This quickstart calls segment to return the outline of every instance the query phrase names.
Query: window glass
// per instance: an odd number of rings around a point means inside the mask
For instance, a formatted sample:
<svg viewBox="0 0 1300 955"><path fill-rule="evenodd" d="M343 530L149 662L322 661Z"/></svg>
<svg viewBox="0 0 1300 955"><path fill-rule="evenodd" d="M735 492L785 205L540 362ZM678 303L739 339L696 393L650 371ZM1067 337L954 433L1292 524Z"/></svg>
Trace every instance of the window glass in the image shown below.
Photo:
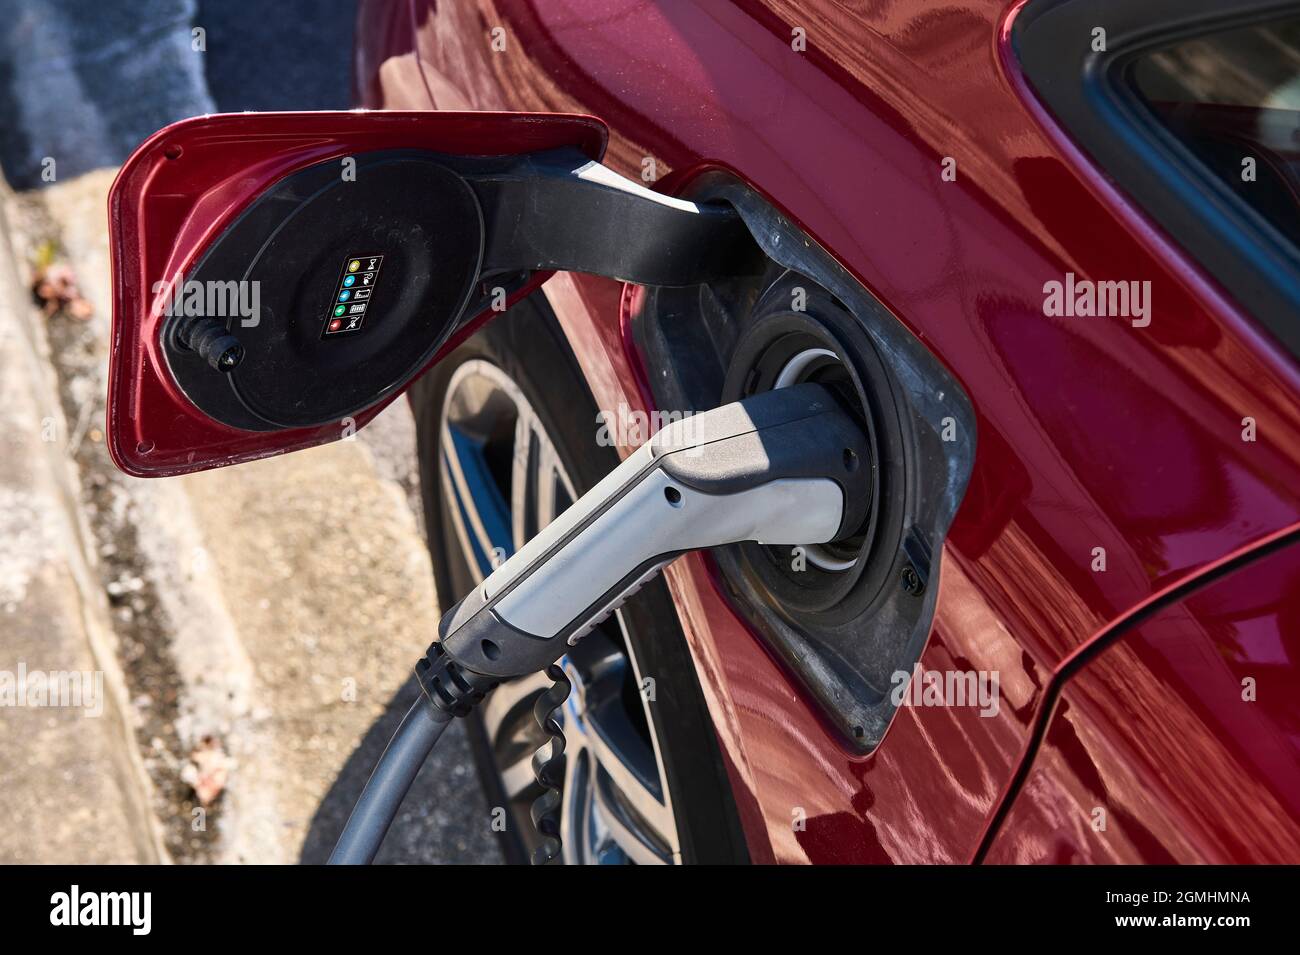
<svg viewBox="0 0 1300 955"><path fill-rule="evenodd" d="M1300 246L1300 16L1184 40L1140 57L1130 67L1129 80L1160 122L1195 154L1206 167L1296 246Z"/></svg>

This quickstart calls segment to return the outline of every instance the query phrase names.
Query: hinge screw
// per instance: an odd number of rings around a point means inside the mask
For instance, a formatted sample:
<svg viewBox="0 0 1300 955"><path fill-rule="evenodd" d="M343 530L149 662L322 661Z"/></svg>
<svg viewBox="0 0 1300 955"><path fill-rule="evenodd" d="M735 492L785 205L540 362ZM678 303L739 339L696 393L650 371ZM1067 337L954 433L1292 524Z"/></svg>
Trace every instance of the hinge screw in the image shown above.
<svg viewBox="0 0 1300 955"><path fill-rule="evenodd" d="M925 585L915 568L909 565L904 568L901 574L901 581L903 588L909 595L918 596L922 594L925 588Z"/></svg>

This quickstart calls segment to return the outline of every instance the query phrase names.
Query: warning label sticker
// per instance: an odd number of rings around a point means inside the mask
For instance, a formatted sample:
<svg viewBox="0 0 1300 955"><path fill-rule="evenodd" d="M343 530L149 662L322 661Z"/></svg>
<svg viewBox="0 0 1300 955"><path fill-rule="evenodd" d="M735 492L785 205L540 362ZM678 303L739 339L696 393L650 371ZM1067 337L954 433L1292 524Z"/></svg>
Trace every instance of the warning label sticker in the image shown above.
<svg viewBox="0 0 1300 955"><path fill-rule="evenodd" d="M383 255L350 256L345 262L326 318L322 338L359 331L363 326L372 295L377 285L384 257Z"/></svg>

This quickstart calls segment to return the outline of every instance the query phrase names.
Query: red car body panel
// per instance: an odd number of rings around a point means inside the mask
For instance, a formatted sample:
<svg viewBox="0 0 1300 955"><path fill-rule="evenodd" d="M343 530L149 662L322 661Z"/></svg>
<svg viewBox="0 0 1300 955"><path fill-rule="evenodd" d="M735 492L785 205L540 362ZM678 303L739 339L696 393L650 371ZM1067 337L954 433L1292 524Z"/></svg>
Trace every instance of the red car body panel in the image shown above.
<svg viewBox="0 0 1300 955"><path fill-rule="evenodd" d="M432 120L427 112L353 113L285 113L193 118L165 127L140 146L121 169L109 194L110 242L115 280L107 430L112 458L123 471L138 476L164 476L241 462L334 441L368 422L388 401L366 410L352 422L266 433L243 431L214 422L190 403L166 369L160 338L163 310L177 276L188 276L202 253L262 192L287 175L312 164L365 151L425 147L448 153L472 153L489 140L503 153L576 145L595 158L604 153L605 129L590 117L457 115L445 113ZM443 348L453 347L468 330Z"/></svg>
<svg viewBox="0 0 1300 955"><path fill-rule="evenodd" d="M362 30L356 87L369 106L413 105L412 56L433 108L586 111L610 126L609 165L635 178L652 158L667 191L706 165L726 166L753 185L827 249L950 368L975 403L979 431L975 473L946 545L936 623L922 661L925 668L997 669L1005 703L993 720L941 709L901 709L884 743L869 758L850 756L822 722L798 685L750 634L714 586L704 557L682 560L668 572L730 768L752 854L757 861L930 861L971 859L1030 746L1044 688L1057 667L1139 604L1300 521L1300 373L1188 258L1090 164L1034 101L1008 52L1007 26L1015 11L999 0L963 0L938 7L920 0L867 5L818 0L738 4L596 0L409 2L407 23L379 3L363 3L360 15L383 21L384 29ZM607 280L560 274L546 288L601 408L649 405L619 313L623 290ZM1115 319L1047 319L1042 285L1067 273L1094 280L1150 279L1154 312L1148 328ZM1206 722L1198 730L1228 748L1239 724ZM1245 839L1215 848L1214 857L1249 860ZM944 157L957 160L956 182L940 178ZM1243 418L1256 421L1258 441L1243 442ZM792 51L793 28L806 31L807 51ZM506 51L491 49L496 27L505 29ZM1093 570L1094 548L1105 548L1105 572ZM799 808L809 819L805 832L790 825ZM1118 715L1098 732L1119 732Z"/></svg>
<svg viewBox="0 0 1300 955"><path fill-rule="evenodd" d="M1130 628L1071 679L1065 687L1026 782L985 858L992 862L1293 862L1300 857L1300 582L1300 547L1293 545L1219 579Z"/></svg>

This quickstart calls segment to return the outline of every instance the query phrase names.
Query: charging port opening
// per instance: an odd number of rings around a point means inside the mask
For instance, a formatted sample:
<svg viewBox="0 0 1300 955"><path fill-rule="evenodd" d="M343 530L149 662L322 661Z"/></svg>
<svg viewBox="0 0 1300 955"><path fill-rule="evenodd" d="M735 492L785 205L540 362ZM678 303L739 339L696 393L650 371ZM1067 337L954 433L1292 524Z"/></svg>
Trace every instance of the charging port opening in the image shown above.
<svg viewBox="0 0 1300 955"><path fill-rule="evenodd" d="M850 749L868 753L881 741L895 710L891 692L895 672L912 670L928 638L938 587L928 585L937 574L943 541L972 471L976 437L974 412L960 385L896 317L814 242L760 196L728 173L713 171L687 184L686 195L695 201L725 201L738 211L765 252L766 263L761 275L732 277L689 288L644 288L628 298L628 321L658 409L673 412L701 411L761 392L812 381L828 388L870 436L870 455L844 466L872 468L871 500L866 519L852 536L832 544L777 548L756 544L729 545L710 552L734 608L813 693Z"/></svg>

